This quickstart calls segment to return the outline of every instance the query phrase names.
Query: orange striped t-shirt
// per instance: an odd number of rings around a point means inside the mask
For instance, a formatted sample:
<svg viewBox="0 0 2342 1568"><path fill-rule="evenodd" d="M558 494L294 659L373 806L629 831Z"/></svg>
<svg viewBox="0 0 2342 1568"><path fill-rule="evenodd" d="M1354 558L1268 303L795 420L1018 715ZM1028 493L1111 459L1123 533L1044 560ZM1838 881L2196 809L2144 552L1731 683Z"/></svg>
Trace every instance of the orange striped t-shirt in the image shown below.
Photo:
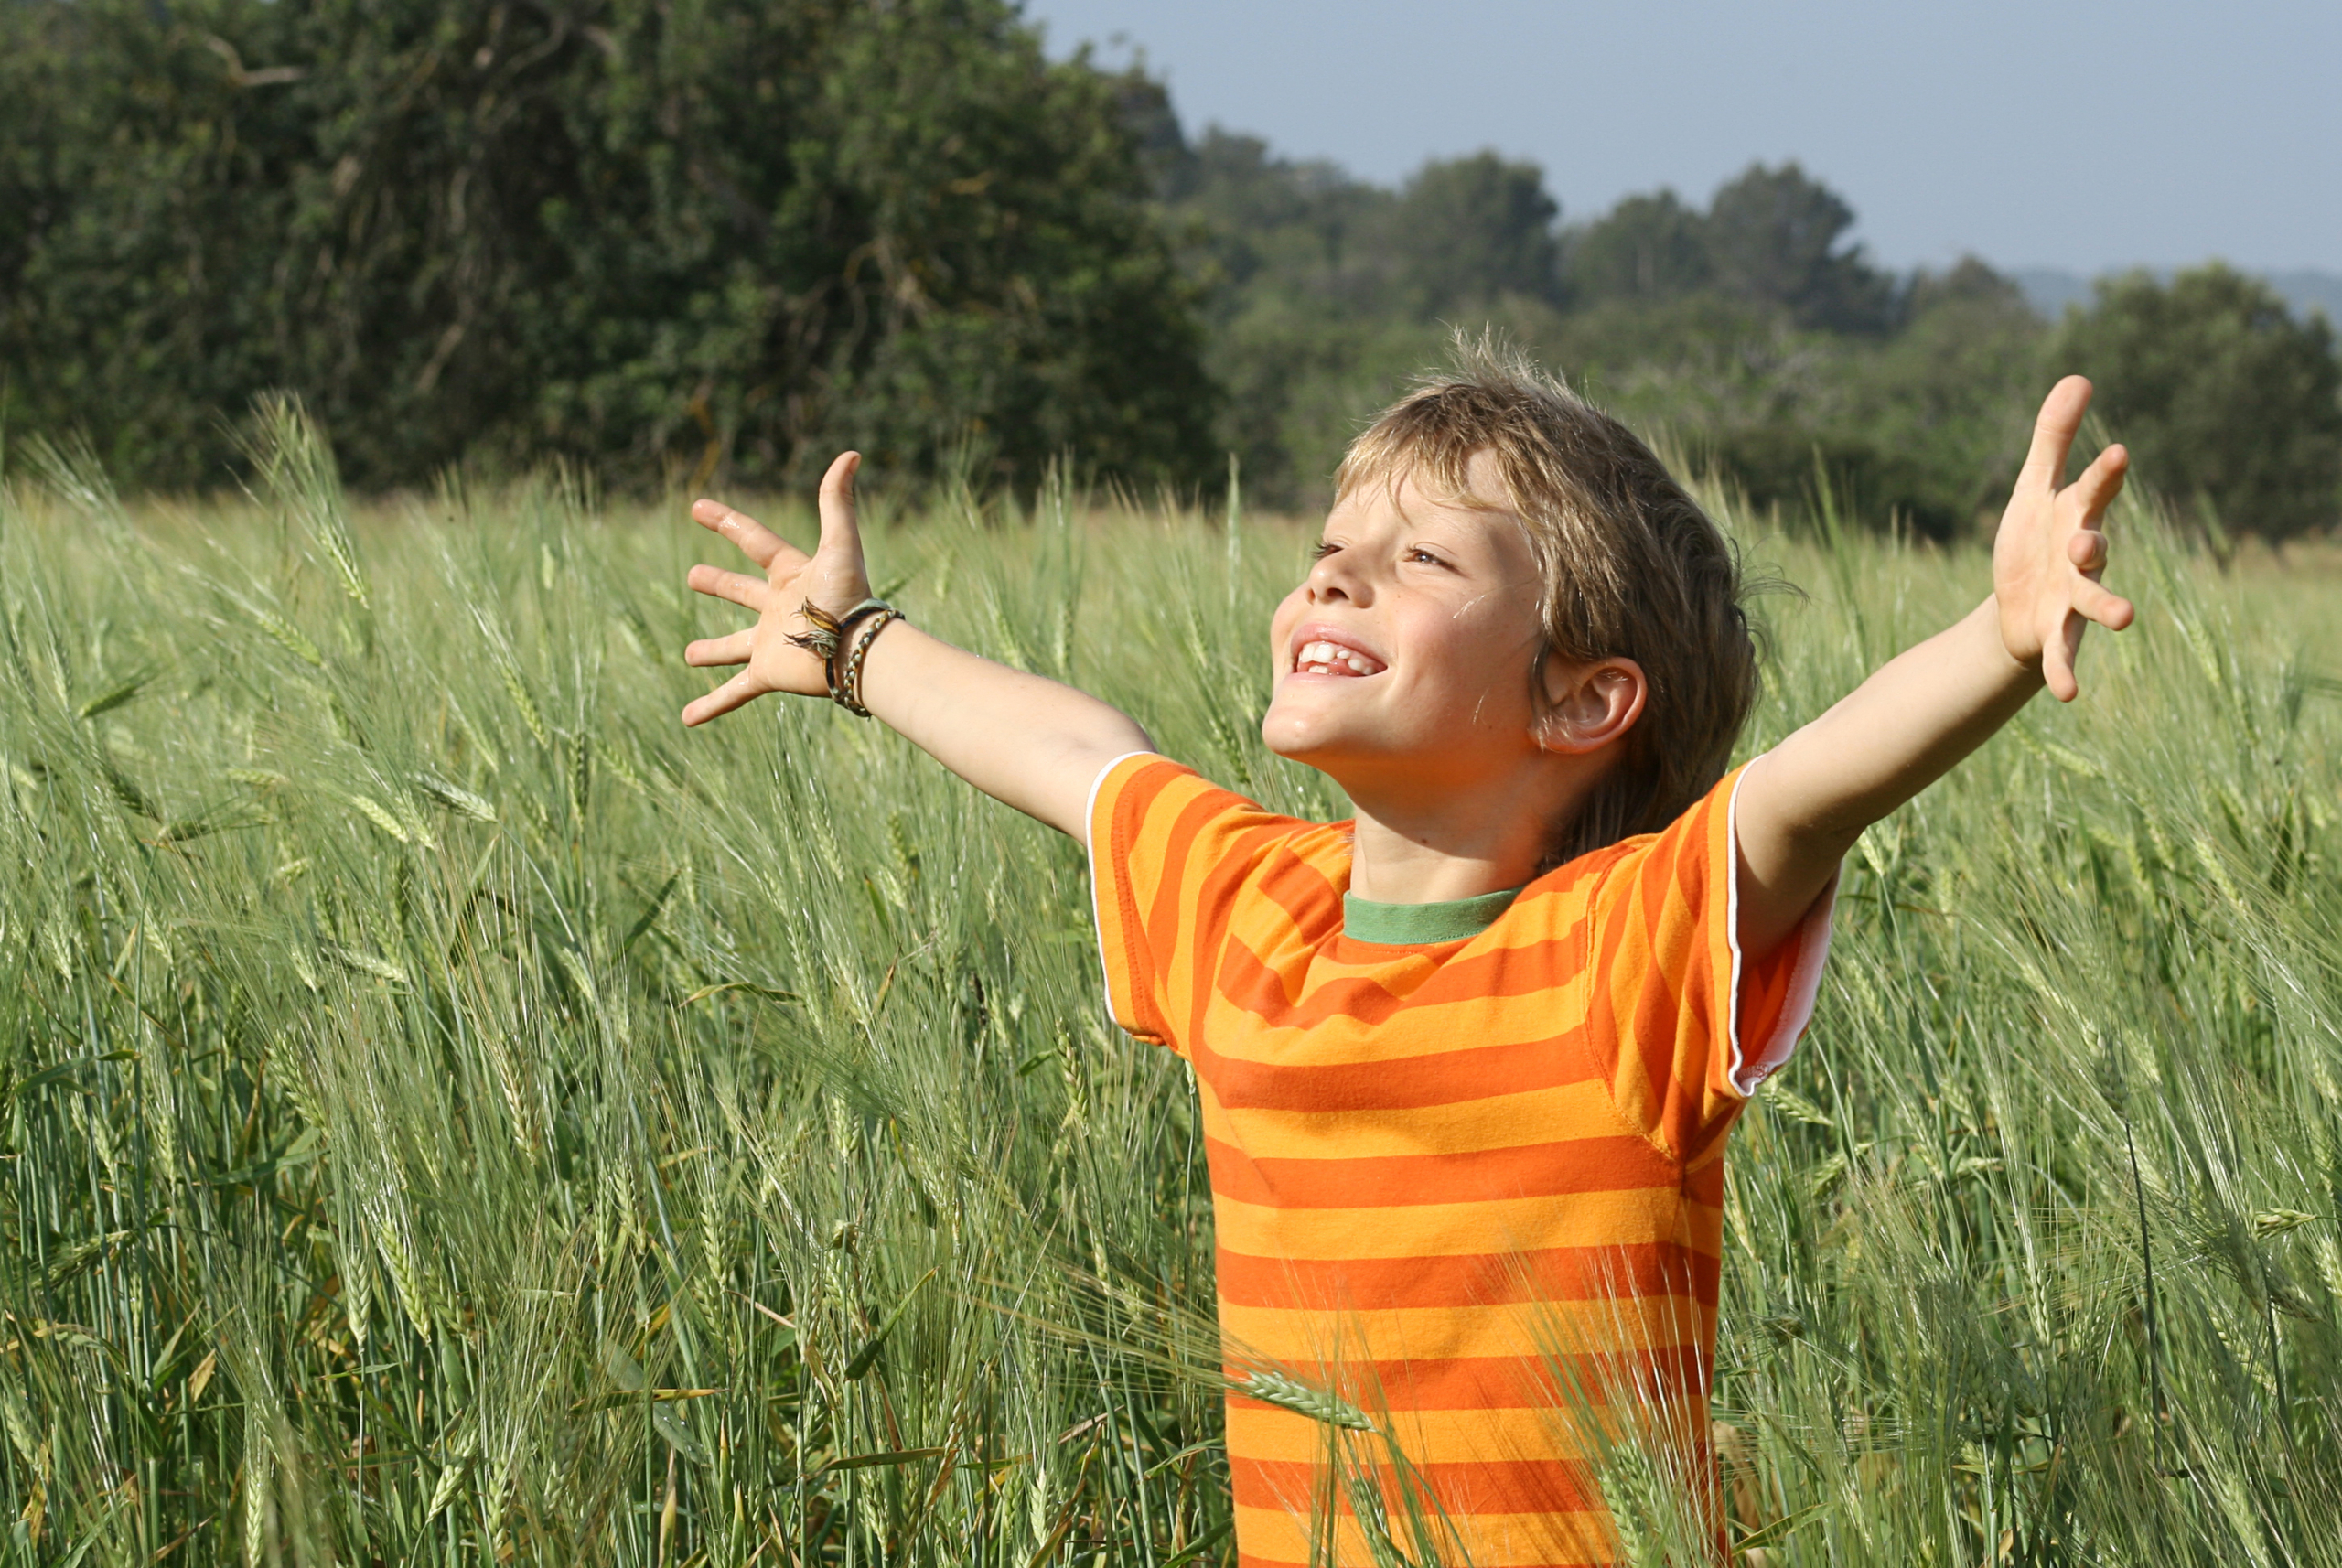
<svg viewBox="0 0 2342 1568"><path fill-rule="evenodd" d="M1216 1219L1218 1307L1230 1375L1283 1372L1305 1389L1257 1381L1276 1402L1230 1394L1226 1426L1240 1560L1248 1568L1322 1563L1313 1533L1345 1564L1375 1561L1363 1530L1385 1530L1408 1558L1503 1565L1609 1563L1617 1552L1583 1430L1596 1411L1639 1411L1690 1454L1688 1474L1707 1476L1705 1404L1715 1330L1725 1133L1757 1081L1785 1060L1810 1011L1829 935L1829 895L1775 955L1745 962L1734 938L1733 773L1670 828L1586 854L1531 883L1492 925L1466 939L1411 946L1365 942L1344 933L1350 827L1282 818L1151 753L1119 758L1098 779L1090 811L1093 889L1110 1007L1121 1027L1189 1058L1198 1085Z"/></svg>

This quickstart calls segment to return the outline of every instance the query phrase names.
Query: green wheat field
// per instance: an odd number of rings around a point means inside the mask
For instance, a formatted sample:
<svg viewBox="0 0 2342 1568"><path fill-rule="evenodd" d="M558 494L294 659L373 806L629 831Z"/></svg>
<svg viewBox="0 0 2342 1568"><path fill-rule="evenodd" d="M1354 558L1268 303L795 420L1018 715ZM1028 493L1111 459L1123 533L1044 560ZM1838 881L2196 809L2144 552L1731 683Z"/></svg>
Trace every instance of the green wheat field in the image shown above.
<svg viewBox="0 0 2342 1568"><path fill-rule="evenodd" d="M674 714L706 682L679 650L738 618L682 590L685 566L723 549L668 505L607 504L559 479L350 509L314 433L283 408L265 422L250 505L126 504L70 453L13 452L0 524L0 1562L28 1564L1178 1565L1230 1563L1207 1187L1187 1069L1105 1022L1077 849L964 788L885 731L818 703L770 702L693 734ZM1714 1420L1735 1561L1748 1564L2342 1564L2342 608L2315 564L2215 571L2126 500L2112 579L2143 611L2132 633L2091 636L2075 708L2038 702L1973 762L1867 836L1851 861L1815 1027L1735 1135ZM1260 748L1267 614L1305 559L1302 525L1127 505L1048 490L1028 510L949 493L869 521L874 579L925 625L997 658L1097 690L1215 779L1291 811L1338 813L1327 787ZM1800 588L1760 600L1774 651L1747 750L1760 749L1984 592L1986 563L1848 528L1779 529L1711 493L1753 561ZM1653 1455L1624 1435L1597 1457L1631 1562L1707 1562ZM1373 1524L1387 1563L1455 1563L1418 1519ZM1373 1420L1296 1380L1278 1395L1370 1447Z"/></svg>

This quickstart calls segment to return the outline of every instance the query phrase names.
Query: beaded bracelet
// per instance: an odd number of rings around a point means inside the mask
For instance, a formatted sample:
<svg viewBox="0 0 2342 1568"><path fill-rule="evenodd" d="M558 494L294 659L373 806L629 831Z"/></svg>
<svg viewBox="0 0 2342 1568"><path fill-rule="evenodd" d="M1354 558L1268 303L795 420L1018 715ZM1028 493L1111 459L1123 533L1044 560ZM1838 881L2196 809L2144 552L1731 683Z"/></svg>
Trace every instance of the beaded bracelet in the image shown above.
<svg viewBox="0 0 2342 1568"><path fill-rule="evenodd" d="M831 700L848 706L839 681L838 659L841 650L853 637L854 628L870 616L881 612L891 612L891 607L877 597L866 597L840 616L834 616L809 600L801 604L800 612L811 628L807 632L788 634L787 642L812 653L822 664Z"/></svg>
<svg viewBox="0 0 2342 1568"><path fill-rule="evenodd" d="M853 644L847 655L843 678L833 682L832 699L858 717L870 717L869 710L861 703L861 689L864 669L870 648L885 627L896 620L903 618L900 612L891 606L882 605L868 617L867 628Z"/></svg>

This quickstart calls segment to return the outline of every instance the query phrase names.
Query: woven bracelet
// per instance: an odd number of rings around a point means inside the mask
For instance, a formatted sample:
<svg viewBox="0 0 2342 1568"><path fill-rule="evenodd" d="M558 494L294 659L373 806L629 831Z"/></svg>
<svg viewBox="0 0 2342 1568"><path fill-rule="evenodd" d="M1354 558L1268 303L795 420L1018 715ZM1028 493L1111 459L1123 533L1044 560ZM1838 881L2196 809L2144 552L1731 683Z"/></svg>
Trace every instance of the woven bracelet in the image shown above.
<svg viewBox="0 0 2342 1568"><path fill-rule="evenodd" d="M790 634L786 640L814 654L822 663L827 691L833 701L846 705L840 682L839 656L843 647L851 640L855 627L871 615L889 608L885 600L868 596L836 618L807 600L800 610L812 629L804 634Z"/></svg>
<svg viewBox="0 0 2342 1568"><path fill-rule="evenodd" d="M860 699L864 669L871 646L887 625L904 618L893 606L882 606L868 616L866 628L854 642L846 655L843 677L833 684L832 699L858 717L869 717L870 714Z"/></svg>

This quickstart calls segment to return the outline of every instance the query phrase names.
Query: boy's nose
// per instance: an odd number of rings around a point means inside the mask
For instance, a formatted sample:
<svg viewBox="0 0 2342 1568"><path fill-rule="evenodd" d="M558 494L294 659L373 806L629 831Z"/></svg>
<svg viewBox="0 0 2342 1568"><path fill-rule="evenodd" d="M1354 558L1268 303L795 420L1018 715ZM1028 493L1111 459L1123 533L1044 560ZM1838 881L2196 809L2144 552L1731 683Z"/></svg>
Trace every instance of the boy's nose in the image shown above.
<svg viewBox="0 0 2342 1568"><path fill-rule="evenodd" d="M1337 599L1356 604L1362 603L1370 596L1356 573L1341 564L1338 557L1329 557L1313 566L1305 583L1312 603L1330 602Z"/></svg>

